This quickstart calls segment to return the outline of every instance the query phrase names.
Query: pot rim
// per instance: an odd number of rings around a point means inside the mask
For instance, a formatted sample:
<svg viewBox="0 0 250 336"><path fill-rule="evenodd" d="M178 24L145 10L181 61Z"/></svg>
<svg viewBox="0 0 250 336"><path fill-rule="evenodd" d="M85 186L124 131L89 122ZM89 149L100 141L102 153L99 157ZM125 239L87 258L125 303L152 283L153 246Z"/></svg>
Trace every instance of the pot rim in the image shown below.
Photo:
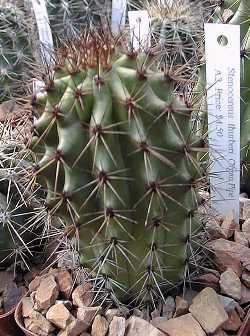
<svg viewBox="0 0 250 336"><path fill-rule="evenodd" d="M27 297L30 293L28 291L21 299L16 306L15 309L14 315L15 321L18 326L25 334L25 335L30 336L37 336L39 335L35 334L24 327L24 325L21 319L21 314L22 302L23 298Z"/></svg>
<svg viewBox="0 0 250 336"><path fill-rule="evenodd" d="M0 319L3 319L8 317L13 314L14 314L15 310L17 305L15 305L11 310L6 313L2 314L0 314Z"/></svg>

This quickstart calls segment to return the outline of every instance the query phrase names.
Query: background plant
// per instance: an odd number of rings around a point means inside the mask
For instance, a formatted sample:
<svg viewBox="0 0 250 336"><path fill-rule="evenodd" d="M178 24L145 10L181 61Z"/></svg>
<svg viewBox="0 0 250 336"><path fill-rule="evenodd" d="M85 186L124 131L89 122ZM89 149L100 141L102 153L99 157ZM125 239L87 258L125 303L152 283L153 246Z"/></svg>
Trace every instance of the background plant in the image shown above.
<svg viewBox="0 0 250 336"><path fill-rule="evenodd" d="M28 33L27 21L22 10L12 4L4 3L0 5L0 102L1 102L13 96L19 96L24 92L22 84L21 84L27 70L28 65L31 61L31 50Z"/></svg>

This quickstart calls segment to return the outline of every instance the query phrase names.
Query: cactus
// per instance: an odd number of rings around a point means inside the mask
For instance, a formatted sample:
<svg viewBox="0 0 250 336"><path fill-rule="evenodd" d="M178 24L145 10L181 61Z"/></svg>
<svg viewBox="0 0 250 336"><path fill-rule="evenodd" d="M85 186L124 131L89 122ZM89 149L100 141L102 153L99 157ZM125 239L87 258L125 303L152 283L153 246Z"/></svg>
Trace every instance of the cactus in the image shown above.
<svg viewBox="0 0 250 336"><path fill-rule="evenodd" d="M193 245L201 225L195 214L199 200L196 190L203 175L197 160L197 154L203 147L203 140L194 134L192 128L192 99L174 92L178 76L167 68L159 70L156 66L159 56L155 46L146 52L129 50L122 36L114 38L108 33L89 31L73 41L68 41L63 48L58 50L55 57L55 64L45 80L45 91L33 99L33 108L38 119L34 125L34 136L29 148L36 162L31 171L32 178L42 184L47 193L46 206L51 214L60 218L67 223L66 234L74 236L80 251L82 264L91 271L100 292L107 290L109 296L116 295L124 302L130 299L146 301L163 297L164 289L175 285L189 274L188 266L197 256L198 245Z"/></svg>
<svg viewBox="0 0 250 336"><path fill-rule="evenodd" d="M0 244L0 267L6 267L21 262L26 269L28 269L41 247L41 242L43 238L40 236L41 230L44 226L44 220L41 218L39 208L41 205L38 194L28 187L27 175L28 161L28 153L26 152L22 134L25 130L21 128L28 125L27 118L24 114L19 120L11 118L0 124L0 131L1 135L0 144L0 233L1 237Z"/></svg>
<svg viewBox="0 0 250 336"><path fill-rule="evenodd" d="M28 32L23 12L12 5L0 6L0 102L10 98L10 97L20 95L23 91L20 81L22 80L25 72L25 69L30 62L31 56L31 50L28 37Z"/></svg>
<svg viewBox="0 0 250 336"><path fill-rule="evenodd" d="M93 25L100 24L101 14L104 18L109 12L110 1L104 0L47 0L46 3L49 19L52 31L55 37L65 37L65 34L69 35L73 35L78 34L84 27Z"/></svg>
<svg viewBox="0 0 250 336"><path fill-rule="evenodd" d="M175 1L163 0L149 0L145 1L141 0L139 3L135 1L134 8L145 9L148 11L151 23L151 39L153 44L158 43L164 48L165 52L162 56L161 62L166 63L166 61L171 68L175 67L180 68L183 78L189 80L193 80L197 73L197 68L201 61L202 53L203 23L209 6L205 5L204 1L179 0ZM184 64L186 73L184 73L182 67Z"/></svg>

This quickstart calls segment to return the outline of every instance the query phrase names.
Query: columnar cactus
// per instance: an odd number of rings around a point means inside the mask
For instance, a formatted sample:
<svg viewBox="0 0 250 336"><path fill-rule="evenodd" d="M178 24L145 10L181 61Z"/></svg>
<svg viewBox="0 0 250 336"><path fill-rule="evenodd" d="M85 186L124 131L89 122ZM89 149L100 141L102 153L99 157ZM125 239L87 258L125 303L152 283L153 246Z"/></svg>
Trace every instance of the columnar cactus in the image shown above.
<svg viewBox="0 0 250 336"><path fill-rule="evenodd" d="M28 37L28 33L23 12L19 9L11 5L0 6L0 102L9 98L13 95L17 95L22 89L22 87L19 83L25 72L25 66L30 63L31 54L31 50Z"/></svg>
<svg viewBox="0 0 250 336"><path fill-rule="evenodd" d="M177 93L173 89L178 81L178 75L167 67L158 71L156 67L159 52L155 46L144 52L135 52L124 45L122 37L113 38L109 33L89 31L78 39L67 43L63 49L57 51L54 65L45 81L45 92L33 98L34 112L38 119L34 125L34 136L29 149L37 162L32 169L33 178L37 178L47 191L47 207L52 214L58 216L67 222L67 232L79 242L82 264L89 269L101 291L108 289L110 293L114 292L124 301L129 298L136 298L143 301L163 297L164 289L187 277L189 263L197 257L197 247L192 244L201 225L195 215L198 202L196 189L203 174L198 163L197 156L204 142L194 134L192 127L192 100Z"/></svg>

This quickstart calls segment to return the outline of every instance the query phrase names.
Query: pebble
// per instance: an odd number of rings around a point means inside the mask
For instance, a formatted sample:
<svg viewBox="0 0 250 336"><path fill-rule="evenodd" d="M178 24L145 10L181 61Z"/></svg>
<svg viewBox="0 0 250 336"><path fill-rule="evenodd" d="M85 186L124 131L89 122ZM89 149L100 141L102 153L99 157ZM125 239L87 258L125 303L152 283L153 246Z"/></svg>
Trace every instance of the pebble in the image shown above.
<svg viewBox="0 0 250 336"><path fill-rule="evenodd" d="M228 316L216 292L211 288L207 287L200 292L193 300L192 304L189 308L189 310L192 315L200 324L204 330L208 333L213 333L227 321Z"/></svg>
<svg viewBox="0 0 250 336"><path fill-rule="evenodd" d="M81 307L90 306L90 305L92 302L94 295L93 291L91 290L93 289L91 284L87 282L83 284L76 287L77 288L73 291L72 296L73 304L79 307Z"/></svg>
<svg viewBox="0 0 250 336"><path fill-rule="evenodd" d="M126 322L126 336L140 336L144 335L151 336L167 336L151 324L145 320L140 318L136 316L131 316Z"/></svg>
<svg viewBox="0 0 250 336"><path fill-rule="evenodd" d="M109 324L105 317L100 315L97 315L94 320L92 326L91 332L91 336L105 336L109 328Z"/></svg>
<svg viewBox="0 0 250 336"><path fill-rule="evenodd" d="M40 284L37 289L35 296L36 303L39 309L47 309L52 306L55 302L59 294L58 287L53 275L49 275L47 276L41 280Z"/></svg>
<svg viewBox="0 0 250 336"><path fill-rule="evenodd" d="M154 321L154 326L169 336L206 336L205 332L202 329L199 323L195 320L191 314L186 314L179 317L170 319L164 318L160 320ZM143 335L147 335L142 333L140 336Z"/></svg>
<svg viewBox="0 0 250 336"><path fill-rule="evenodd" d="M228 268L225 272L221 273L220 282L221 293L225 294L230 297L238 301L241 299L241 282L239 278L232 269Z"/></svg>

